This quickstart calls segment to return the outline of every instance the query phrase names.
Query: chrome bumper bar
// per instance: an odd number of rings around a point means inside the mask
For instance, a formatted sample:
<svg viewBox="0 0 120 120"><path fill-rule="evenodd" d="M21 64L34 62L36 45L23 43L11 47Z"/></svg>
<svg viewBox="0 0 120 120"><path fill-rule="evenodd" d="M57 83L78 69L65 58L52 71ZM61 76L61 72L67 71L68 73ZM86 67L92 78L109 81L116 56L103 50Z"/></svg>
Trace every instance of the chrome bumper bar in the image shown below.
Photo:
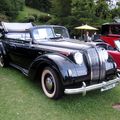
<svg viewBox="0 0 120 120"><path fill-rule="evenodd" d="M110 88L112 88L119 84L120 82L120 78L115 78L117 79L111 80L106 82L104 81L101 83L88 86L87 87L84 81L83 84L81 88L67 89L64 90L64 93L67 94L74 94L83 93L81 94L86 95L86 91L87 92L92 90L101 89L101 91L104 91L110 89L109 85L110 86L113 86Z"/></svg>

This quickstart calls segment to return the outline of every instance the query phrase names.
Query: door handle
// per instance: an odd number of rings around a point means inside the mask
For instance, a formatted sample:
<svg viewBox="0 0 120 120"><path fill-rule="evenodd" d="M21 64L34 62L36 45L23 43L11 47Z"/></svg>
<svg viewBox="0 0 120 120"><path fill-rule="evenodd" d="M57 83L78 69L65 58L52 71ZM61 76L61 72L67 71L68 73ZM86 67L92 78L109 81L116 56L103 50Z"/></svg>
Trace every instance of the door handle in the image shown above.
<svg viewBox="0 0 120 120"><path fill-rule="evenodd" d="M10 44L10 48L14 48L15 50L16 46L15 44L14 44Z"/></svg>

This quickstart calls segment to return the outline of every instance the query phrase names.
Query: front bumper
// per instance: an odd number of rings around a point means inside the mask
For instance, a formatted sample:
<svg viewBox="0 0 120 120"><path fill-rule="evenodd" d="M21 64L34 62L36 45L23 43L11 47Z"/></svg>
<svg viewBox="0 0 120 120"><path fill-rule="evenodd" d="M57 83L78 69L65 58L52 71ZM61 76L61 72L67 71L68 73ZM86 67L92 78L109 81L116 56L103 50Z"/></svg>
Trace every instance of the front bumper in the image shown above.
<svg viewBox="0 0 120 120"><path fill-rule="evenodd" d="M64 90L64 93L67 94L74 94L83 93L81 94L86 95L86 92L98 89L102 89L100 90L103 91L114 88L114 87L120 83L120 78L115 78L117 79L111 80L106 82L104 81L101 83L88 86L87 87L84 81L83 84L81 88L67 89Z"/></svg>

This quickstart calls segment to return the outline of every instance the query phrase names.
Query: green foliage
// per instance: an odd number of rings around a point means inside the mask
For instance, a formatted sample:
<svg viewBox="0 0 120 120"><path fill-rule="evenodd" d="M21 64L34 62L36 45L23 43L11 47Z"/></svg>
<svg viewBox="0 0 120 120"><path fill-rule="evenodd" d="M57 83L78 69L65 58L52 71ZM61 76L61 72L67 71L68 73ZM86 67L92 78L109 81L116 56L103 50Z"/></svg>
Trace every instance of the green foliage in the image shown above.
<svg viewBox="0 0 120 120"><path fill-rule="evenodd" d="M117 13L119 18L120 16L120 2L118 2L117 4L118 6L117 12L118 11Z"/></svg>
<svg viewBox="0 0 120 120"><path fill-rule="evenodd" d="M61 20L57 17L53 16L55 17L51 17L53 18L51 19L46 23L48 24L61 25Z"/></svg>
<svg viewBox="0 0 120 120"><path fill-rule="evenodd" d="M38 16L38 22L44 23L49 21L51 19L51 15L50 17L49 14L48 15L44 15Z"/></svg>
<svg viewBox="0 0 120 120"><path fill-rule="evenodd" d="M20 11L18 16L17 17L16 21L23 22L31 22L40 23L41 25L41 21L39 21L40 16L41 18L43 23L45 23L43 20L43 19L47 21L49 18L50 20L51 15L43 12L41 12L38 10L28 7L24 7L23 11Z"/></svg>
<svg viewBox="0 0 120 120"><path fill-rule="evenodd" d="M120 16L117 8L111 10L113 20L115 17L119 17Z"/></svg>
<svg viewBox="0 0 120 120"><path fill-rule="evenodd" d="M9 17L9 18L13 18L12 19L16 17L19 11L23 9L24 4L24 0L1 0L0 3L0 13L1 13Z"/></svg>
<svg viewBox="0 0 120 120"><path fill-rule="evenodd" d="M110 8L112 5L112 0L109 0L109 4L104 0L24 0L1 0L0 3L0 20L7 20L11 18L12 21L27 22L31 21L32 22L39 24L54 24L63 25L67 27L70 31L70 33L72 36L75 32L74 27L87 23L87 24L95 26L100 26L105 22L110 22L115 18L119 18L120 16L120 2L117 3L117 6L119 6L112 9ZM24 7L24 1L28 7L29 6L30 6L34 8L39 9L37 10L27 7ZM17 15L17 19L15 21L15 19ZM45 12L39 12L41 11L45 11ZM46 13L45 13L46 11L48 12Z"/></svg>
<svg viewBox="0 0 120 120"><path fill-rule="evenodd" d="M110 17L110 10L108 4L107 5L106 1L102 0L99 0L97 3L95 10L95 14L97 18L98 17L102 19L106 19Z"/></svg>
<svg viewBox="0 0 120 120"><path fill-rule="evenodd" d="M87 18L95 16L94 15L95 7L95 3L93 1L95 0L88 0L90 1L86 0L73 0L72 3L72 15L76 16L78 18Z"/></svg>
<svg viewBox="0 0 120 120"><path fill-rule="evenodd" d="M8 17L5 15L0 13L0 21L8 21Z"/></svg>
<svg viewBox="0 0 120 120"><path fill-rule="evenodd" d="M25 17L22 22L35 22L35 17L32 15L28 15L30 16Z"/></svg>
<svg viewBox="0 0 120 120"><path fill-rule="evenodd" d="M110 22L112 21L112 17L113 19L116 15L115 13L113 17L112 16L112 12L111 14L112 9L110 9L110 6L108 6L111 4L111 1L109 0L110 4L109 2L109 5L107 3L105 0L73 0L72 3L72 15L78 19L79 19L79 20L81 24L76 25L78 26L82 24L87 24L99 27L102 26L100 25L106 22Z"/></svg>
<svg viewBox="0 0 120 120"><path fill-rule="evenodd" d="M51 5L51 4L50 0L25 0L25 4L30 7L32 7L41 11L45 12L49 12Z"/></svg>
<svg viewBox="0 0 120 120"><path fill-rule="evenodd" d="M71 15L71 0L51 0L52 2L52 6L51 13L56 16L59 17L65 17Z"/></svg>
<svg viewBox="0 0 120 120"><path fill-rule="evenodd" d="M73 34L76 34L74 28L75 26L79 26L83 24L87 24L100 27L101 25L102 24L106 22L111 22L114 18L119 17L120 17L120 5L118 2L118 7L112 9L110 8L112 4L112 0L109 0L109 5L107 1L103 0L63 0L51 0L52 3L51 14L53 14L55 17L51 19L48 23L53 24L57 24L67 26L67 28L72 29L71 31L70 29L70 33L73 37ZM70 16L72 17L69 17Z"/></svg>

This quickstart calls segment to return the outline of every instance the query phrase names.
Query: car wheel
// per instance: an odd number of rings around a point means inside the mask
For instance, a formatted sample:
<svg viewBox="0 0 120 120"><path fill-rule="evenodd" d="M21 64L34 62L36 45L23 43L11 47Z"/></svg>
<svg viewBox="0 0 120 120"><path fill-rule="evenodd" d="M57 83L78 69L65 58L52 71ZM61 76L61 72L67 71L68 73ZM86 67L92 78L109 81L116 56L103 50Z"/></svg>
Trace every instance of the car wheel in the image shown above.
<svg viewBox="0 0 120 120"><path fill-rule="evenodd" d="M4 67L5 65L3 55L0 55L0 67Z"/></svg>
<svg viewBox="0 0 120 120"><path fill-rule="evenodd" d="M60 76L58 76L56 71L49 67L47 67L43 70L41 78L41 82L42 88L46 96L52 99L56 99L60 98L63 94L63 89L60 78L58 77Z"/></svg>

